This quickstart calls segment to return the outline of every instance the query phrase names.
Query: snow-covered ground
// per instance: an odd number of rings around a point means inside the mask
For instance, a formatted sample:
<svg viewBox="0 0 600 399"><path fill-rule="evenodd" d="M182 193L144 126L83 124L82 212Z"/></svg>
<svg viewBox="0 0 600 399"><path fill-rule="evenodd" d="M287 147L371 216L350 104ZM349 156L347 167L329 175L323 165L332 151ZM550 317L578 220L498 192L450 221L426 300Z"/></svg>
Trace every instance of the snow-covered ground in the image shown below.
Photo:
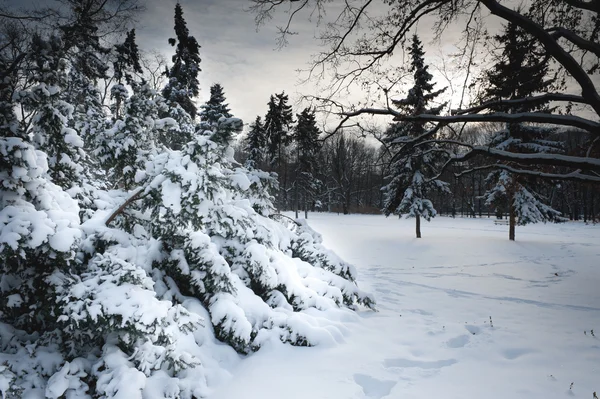
<svg viewBox="0 0 600 399"><path fill-rule="evenodd" d="M305 348L273 343L230 367L231 378L214 391L209 399L256 398L264 399L373 398L503 398L556 398L565 397L592 398L594 392L600 393L600 227L580 223L552 224L517 227L515 243L508 240L507 226L496 226L492 219L455 219L440 217L422 225L423 239L414 239L414 220L365 215L309 214L308 224L323 235L324 244L358 268L360 287L376 295L379 312L362 310L355 314L348 312L336 322L343 326L344 338L336 345Z"/></svg>

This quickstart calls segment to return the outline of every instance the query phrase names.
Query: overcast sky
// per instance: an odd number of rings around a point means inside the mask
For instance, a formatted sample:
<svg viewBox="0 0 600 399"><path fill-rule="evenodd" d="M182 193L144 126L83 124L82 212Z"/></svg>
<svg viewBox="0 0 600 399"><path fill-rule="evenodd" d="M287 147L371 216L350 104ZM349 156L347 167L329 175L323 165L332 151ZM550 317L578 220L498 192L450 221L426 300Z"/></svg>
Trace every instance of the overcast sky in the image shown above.
<svg viewBox="0 0 600 399"><path fill-rule="evenodd" d="M299 19L296 28L302 30L301 35L293 37L290 45L280 50L275 50L276 31L273 24L263 26L257 33L253 14L245 11L249 4L248 0L183 0L181 2L188 28L200 44L201 72L199 78L201 86L200 104L208 99L210 86L214 83L221 83L233 113L249 124L257 115L264 115L267 110L267 104L270 95L285 90L292 98L302 88L298 87L299 78L296 70L307 67L311 55L319 49L314 38L313 26L310 22ZM155 49L166 55L169 61L175 49L167 43L167 39L174 36L174 9L176 0L152 0L146 2L146 11L140 18L136 31L140 48L144 50Z"/></svg>
<svg viewBox="0 0 600 399"><path fill-rule="evenodd" d="M299 85L305 74L299 74L298 69L308 69L312 55L320 50L319 43L316 37L319 27L305 15L299 15L294 20L292 28L300 34L289 37L289 44L281 49L276 49L277 25L284 24L288 16L282 13L287 6L278 7L279 14L257 30L254 19L255 15L247 10L251 3L247 0L180 0L188 28L200 45L201 69L199 76L201 90L197 105L204 103L209 97L211 84L219 83L224 87L226 96L233 114L243 119L246 124L251 123L257 115L265 116L270 95L284 91L289 94L295 113L301 112L300 105L293 102L303 94L317 94L314 85ZM136 27L138 46L145 52L158 51L170 62L175 49L168 44L168 38L174 37L174 10L177 0L139 0L147 9L138 16ZM440 51L428 45L433 37L426 22L420 23L419 34L422 38L427 52L427 62L432 64L432 70L440 88L448 84L435 71L434 65L439 65ZM41 7L49 3L55 5L57 0L0 0L0 4L12 8ZM444 35L446 43L454 43L459 36L451 31ZM365 94L357 89L349 102L357 103ZM369 8L370 13L377 13L377 7L382 6L382 12L388 8L375 1ZM338 5L334 2L327 5L330 10ZM328 17L338 16L333 9ZM446 45L445 52L450 51Z"/></svg>
<svg viewBox="0 0 600 399"><path fill-rule="evenodd" d="M302 75L296 70L308 68L312 55L319 51L318 42L315 38L318 27L303 14L294 20L293 29L300 34L290 37L289 46L276 50L276 26L286 22L286 15L280 14L257 31L254 20L255 15L247 11L250 4L249 0L180 0L189 31L199 41L202 71L199 76L201 91L198 106L208 99L210 86L218 81L224 88L227 99L233 114L243 119L246 124L252 122L257 115L265 116L269 95L283 91L289 94L292 100L299 98L299 93L315 94L314 86L299 85ZM157 50L165 56L169 62L175 50L167 42L168 38L174 37L174 11L176 0L141 0L147 10L138 17L136 28L139 47L145 51ZM453 50L452 44L458 43L460 29L450 27L443 35L444 43L432 45L432 32L426 19L419 23L418 30L426 49L426 60L439 88L449 84L436 70ZM453 86L447 92L456 91L453 106L458 104L457 98L463 81L460 74L453 72ZM12 6L35 3L44 4L44 0L0 0L0 4ZM357 91L354 96L346 99L353 103L359 102L364 93ZM498 20L486 19L486 27L499 26ZM379 2L373 2L369 11L376 12ZM293 112L301 112L296 105ZM398 55L395 62L402 63ZM338 16L333 11L329 17ZM337 6L333 1L328 7ZM400 97L397 91L391 95Z"/></svg>

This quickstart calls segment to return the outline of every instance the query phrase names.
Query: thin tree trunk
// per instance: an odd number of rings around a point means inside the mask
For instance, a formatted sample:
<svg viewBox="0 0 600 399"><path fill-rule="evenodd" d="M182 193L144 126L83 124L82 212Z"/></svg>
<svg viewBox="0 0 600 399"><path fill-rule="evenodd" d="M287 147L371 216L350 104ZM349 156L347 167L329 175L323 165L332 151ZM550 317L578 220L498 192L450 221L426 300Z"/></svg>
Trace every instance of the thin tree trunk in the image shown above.
<svg viewBox="0 0 600 399"><path fill-rule="evenodd" d="M416 236L417 238L421 238L421 230L420 225L421 227L420 215L416 215Z"/></svg>
<svg viewBox="0 0 600 399"><path fill-rule="evenodd" d="M509 199L509 240L514 241L515 239L515 226L516 222L515 211L513 201L514 195L511 191Z"/></svg>
<svg viewBox="0 0 600 399"><path fill-rule="evenodd" d="M306 199L306 193L305 191L304 200L304 207L305 219L308 219L308 205Z"/></svg>

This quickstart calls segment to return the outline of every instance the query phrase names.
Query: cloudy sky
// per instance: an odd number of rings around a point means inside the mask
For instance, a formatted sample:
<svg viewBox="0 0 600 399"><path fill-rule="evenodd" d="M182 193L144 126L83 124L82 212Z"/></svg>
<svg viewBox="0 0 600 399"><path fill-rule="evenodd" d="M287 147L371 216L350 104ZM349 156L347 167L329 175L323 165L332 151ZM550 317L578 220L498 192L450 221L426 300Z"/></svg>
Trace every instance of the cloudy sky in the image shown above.
<svg viewBox="0 0 600 399"><path fill-rule="evenodd" d="M292 38L290 45L280 50L276 50L276 34L275 23L262 26L257 33L253 14L246 11L249 4L248 0L182 0L182 5L185 19L191 34L195 36L201 46L200 52L202 72L199 77L201 85L200 103L208 99L210 85L218 82L224 87L225 93L233 113L242 118L246 123L250 122L258 115L264 115L267 110L267 103L271 94L286 91L292 98L299 97L296 93L307 89L298 86L299 76L296 71L307 66L311 55L319 49L314 38L313 25L305 20L298 20L296 28L301 30L301 34ZM174 48L167 43L167 39L174 36L174 9L176 0L152 0L146 2L146 11L140 18L136 31L140 47L145 50L157 50L170 59Z"/></svg>
<svg viewBox="0 0 600 399"><path fill-rule="evenodd" d="M288 46L276 50L277 25L284 24L287 16L281 13L257 31L253 14L247 10L250 5L249 0L180 0L189 31L201 44L200 55L202 59L200 77L201 90L198 106L208 99L210 85L218 82L224 87L226 96L233 114L243 119L246 124L252 122L256 116L266 114L269 95L283 91L289 94L292 100L300 99L300 94L317 94L314 85L299 85L304 74L299 74L298 69L307 69L312 55L319 51L318 42L315 38L318 28L313 21L309 21L306 15L300 15L294 20L293 29L300 34L291 37ZM167 39L174 36L174 10L177 0L140 0L146 7L145 13L139 15L136 28L139 47L145 51L158 51L169 60L175 49L168 44ZM449 81L438 72L443 60L448 63L448 55L456 49L451 46L459 41L460 30L449 28L443 35L443 43L432 43L432 32L426 19L419 23L418 32L424 42L426 53L426 61L430 66L439 87L450 86L447 93L455 93L452 106L456 106L464 76L450 68ZM11 8L28 4L43 5L54 1L32 0L0 0L0 5L4 4ZM364 93L358 90L344 100L355 104L364 97ZM486 27L499 26L498 20L486 19ZM369 10L376 13L379 2L374 2ZM293 103L295 112L300 112L300 105ZM395 62L402 63L401 54L396 56ZM337 3L328 3L328 7L335 7ZM331 12L329 17L337 16L336 12Z"/></svg>
<svg viewBox="0 0 600 399"><path fill-rule="evenodd" d="M292 29L299 34L291 36L286 47L277 50L277 25L283 25L287 19L286 6L282 6L271 21L257 29L254 19L255 15L247 10L251 3L247 0L180 0L189 31L201 44L200 55L202 60L200 77L201 91L197 104L201 104L208 99L210 86L214 83L219 83L224 87L226 96L233 114L243 119L246 124L252 122L256 116L266 114L269 95L283 91L289 94L295 112L301 112L301 104L295 103L302 95L319 93L314 85L299 84L307 74L298 73L298 69L308 69L312 55L319 51L317 36L319 27L304 14L295 18ZM168 43L168 38L174 37L174 10L177 0L140 0L146 9L138 18L136 26L137 38L140 49L147 52L158 51L169 61L175 50ZM437 73L434 67L440 65L440 50L429 45L432 35L426 23L421 23L419 30L427 51L427 62L432 64L432 72L441 87L449 84ZM0 0L0 4L13 9L57 5L56 0ZM442 46L447 54L449 50L447 44L456 42L458 35L450 31L445 35L446 47ZM360 101L364 94L357 89L353 95L345 99L352 103ZM333 2L327 5L331 11L329 17L335 17L337 4ZM374 2L369 9L371 13L377 13L378 2ZM383 5L382 11L388 9ZM397 62L402 62L400 57Z"/></svg>

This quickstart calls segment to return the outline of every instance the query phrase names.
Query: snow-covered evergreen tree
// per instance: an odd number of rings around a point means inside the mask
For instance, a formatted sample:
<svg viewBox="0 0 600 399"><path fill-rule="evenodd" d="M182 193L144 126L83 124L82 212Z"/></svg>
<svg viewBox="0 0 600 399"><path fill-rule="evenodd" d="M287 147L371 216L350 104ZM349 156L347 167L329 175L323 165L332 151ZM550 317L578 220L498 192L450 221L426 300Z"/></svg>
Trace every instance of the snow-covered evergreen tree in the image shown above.
<svg viewBox="0 0 600 399"><path fill-rule="evenodd" d="M211 126L215 126L221 117L229 118L233 116L231 113L227 103L225 103L226 99L222 85L217 82L210 87L210 98L205 104L201 106L202 109L199 114L202 121L207 123Z"/></svg>
<svg viewBox="0 0 600 399"><path fill-rule="evenodd" d="M205 129L214 130L211 136L211 140L220 143L229 143L233 138L234 132L239 131L241 127L236 127L226 121L233 117L228 106L224 93L223 88L220 84L216 83L210 87L210 99L201 107L202 109L199 115L201 120L201 129Z"/></svg>
<svg viewBox="0 0 600 399"><path fill-rule="evenodd" d="M66 190L81 185L83 178L83 168L80 162L84 156L83 147L83 141L76 130L68 127L73 115L73 105L63 99L63 92L67 86L67 69L68 63L64 56L64 44L58 36L52 36L47 40L36 34L32 42L32 53L34 54L35 72L34 78L36 83L25 96L23 100L34 113L32 120L32 134L36 147L45 152L48 156L49 173L54 183Z"/></svg>
<svg viewBox="0 0 600 399"><path fill-rule="evenodd" d="M200 70L199 66L200 62L199 51L200 46L194 36L190 35L186 22L183 16L183 12L180 2L175 5L175 28L176 38L169 39L169 43L173 46L176 46L176 50L172 58L173 66L166 73L169 80L162 92L163 97L170 103L177 104L188 113L192 120L196 117L197 109L194 103L194 97L198 96L199 90L198 74Z"/></svg>
<svg viewBox="0 0 600 399"><path fill-rule="evenodd" d="M495 40L502 46L503 50L499 58L492 68L483 73L486 85L483 95L483 100L524 98L548 90L554 81L548 77L549 67L548 60L538 57L535 53L535 41L514 24L507 24L503 33L495 36ZM498 170L488 174L487 181L491 183L491 187L484 195L487 205L493 206L500 212L507 211L509 216L509 240L515 240L515 226L533 223L560 220L560 213L544 203L548 201L538 192L539 182L520 176L516 176L505 170ZM504 129L498 131L492 136L488 145L497 149L520 153L555 153L563 151L561 144L548 138L552 134L553 129L519 123L507 123ZM514 113L548 109L548 103L527 104L522 103L518 105L499 107L495 110Z"/></svg>
<svg viewBox="0 0 600 399"><path fill-rule="evenodd" d="M104 154L104 164L111 167L109 178L114 187L120 187L127 190L136 187L146 176L146 163L156 151L156 144L159 136L164 135L170 130L176 131L180 128L173 118L159 118L161 109L165 108L164 100L145 82L138 83L131 80L132 94L125 103L123 118L116 121L113 126L104 133L105 141L103 148L108 148L108 153Z"/></svg>
<svg viewBox="0 0 600 399"><path fill-rule="evenodd" d="M0 396L36 398L200 398L210 393L212 383L223 373L221 362L238 358L232 348L244 354L256 350L273 339L297 345L313 345L336 342L342 336L336 322L327 322L329 316L362 305L373 308L373 298L357 288L355 269L322 246L319 235L300 222L285 224L275 216L270 189L276 185L272 175L257 169L247 169L233 160L233 152L226 141L218 143L210 139L223 127L240 129L240 119L219 117L218 124L197 135L178 151L156 147L166 130L182 131L182 120L192 126L192 118L176 104L180 119L170 118L167 102L144 82L129 81L133 93L124 103L120 115L109 129L100 129L102 116L94 114L96 92L75 107L64 100L70 96L64 89L93 83L63 57L64 43L54 35L45 40L36 36L31 47L34 87L16 91L19 74L30 70L8 70L0 58ZM73 127L97 137L85 144L101 143L91 154L101 166L111 170L110 175L81 175L78 162L84 162L83 142ZM71 194L75 187L89 180L97 185L92 205L81 208ZM16 117L14 109L22 103L34 113L30 129ZM91 110L89 125L82 116L86 109ZM87 217L79 221L83 209Z"/></svg>
<svg viewBox="0 0 600 399"><path fill-rule="evenodd" d="M446 184L439 180L428 180L429 177L436 175L436 171L439 166L439 160L431 150L431 146L421 145L411 148L409 152L400 150L392 159L388 177L389 183L383 187L384 195L384 211L385 215L396 214L415 218L416 228L416 237L421 238L420 220L423 218L428 221L437 214L431 201L427 197L433 190L446 190ZM414 85L409 91L406 98L398 100L392 100L393 104L403 113L407 115L432 114L439 114L445 105L431 105L435 100L445 89L434 90L433 76L429 72L424 60L424 52L420 39L414 34L409 51L411 58L411 69L413 73ZM391 125L386 132L386 140L393 148L404 141L416 139L426 131L423 122L404 121Z"/></svg>
<svg viewBox="0 0 600 399"><path fill-rule="evenodd" d="M311 345L310 331L296 330L289 317L310 307L322 309L332 306L353 306L360 303L370 305L371 299L359 291L353 283L355 275L351 267L323 251L319 240L305 229L296 233L258 213L246 198L252 183L245 168L231 169L233 158L224 158L218 144L209 140L206 135L198 135L183 151L168 154L160 163L164 168L150 184L145 195L144 206L152 215L152 223L148 228L162 243L162 255L156 259L155 266L175 281L183 294L197 297L207 306L217 336L241 352L256 350L269 336L278 336L281 340L295 344ZM310 281L318 276L328 282L329 288L313 286ZM288 252L304 262L298 263L284 255ZM267 201L261 208L272 207ZM303 278L300 269L309 274Z"/></svg>
<svg viewBox="0 0 600 399"><path fill-rule="evenodd" d="M61 360L60 350L57 346L58 324L56 314L58 307L56 300L61 284L61 277L71 269L82 233L79 227L78 205L69 195L51 181L46 155L31 143L27 132L23 131L13 111L15 105L11 99L12 76L4 74L4 69L0 73L3 78L0 93L0 190L0 299L0 391L2 397L26 397L37 389L40 398L39 389L55 370L46 361ZM54 86L47 80L32 92L52 92ZM48 49L49 44L37 42L37 49ZM46 98L38 104L43 109L47 107ZM29 100L28 94L20 99Z"/></svg>

